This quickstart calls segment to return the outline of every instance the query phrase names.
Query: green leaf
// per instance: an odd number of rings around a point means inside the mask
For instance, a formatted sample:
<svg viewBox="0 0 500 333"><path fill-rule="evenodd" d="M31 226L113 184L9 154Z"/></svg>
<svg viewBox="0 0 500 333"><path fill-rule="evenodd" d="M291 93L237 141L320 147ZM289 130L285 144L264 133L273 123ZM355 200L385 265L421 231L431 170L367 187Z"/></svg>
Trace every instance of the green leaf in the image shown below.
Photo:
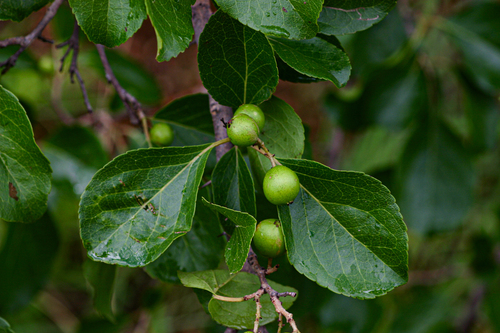
<svg viewBox="0 0 500 333"><path fill-rule="evenodd" d="M342 160L342 169L359 171L372 174L375 172L382 171L395 166L399 162L406 142L409 136L409 131L403 131L396 133L390 131L383 127L370 127L363 135L353 146L346 158Z"/></svg>
<svg viewBox="0 0 500 333"><path fill-rule="evenodd" d="M0 333L15 333L11 328L10 324L4 319L5 318L0 317Z"/></svg>
<svg viewBox="0 0 500 333"><path fill-rule="evenodd" d="M2 190L0 194L0 218L7 221L26 222L33 222L40 218L46 209L48 195L51 187L51 170L49 162L41 152L34 139L32 128L25 111L15 96L0 85L0 186Z"/></svg>
<svg viewBox="0 0 500 333"><path fill-rule="evenodd" d="M97 172L83 194L79 208L81 236L89 255L93 260L134 267L146 265L159 257L177 237L182 236L190 230L195 209L197 193L207 158L214 145L203 145L179 148L175 147L141 149L128 152L117 157Z"/></svg>
<svg viewBox="0 0 500 333"><path fill-rule="evenodd" d="M145 66L127 57L123 54L114 50L110 50L106 50L106 55L110 64L111 68L117 79L124 89L134 96L142 103L149 105L155 105L161 102L162 94L154 75L143 67ZM89 66L91 66L105 79L106 75L97 51L89 52Z"/></svg>
<svg viewBox="0 0 500 333"><path fill-rule="evenodd" d="M54 260L56 256L59 245L59 239L57 230L50 216L46 214L34 224L23 224L11 223L7 225L7 234L0 253L0 261L1 265L0 276L0 313L4 313L15 312L27 305L40 289L42 289L48 281Z"/></svg>
<svg viewBox="0 0 500 333"><path fill-rule="evenodd" d="M224 237L220 237L222 232L217 214L201 203L201 194L207 195L208 191L205 187L198 194L198 198L192 228L186 235L175 240L172 244L157 260L146 266L146 272L153 277L165 282L176 283L181 283L177 275L177 271L188 272L207 270L217 268L221 260L224 248L226 243Z"/></svg>
<svg viewBox="0 0 500 333"><path fill-rule="evenodd" d="M303 74L314 77L331 81L338 87L344 86L348 81L351 67L347 56L344 51L323 39L316 37L310 39L298 41L273 37L268 37L274 49L281 59L297 71Z"/></svg>
<svg viewBox="0 0 500 333"><path fill-rule="evenodd" d="M498 20L493 18L500 14L500 5L491 3L476 6L471 9L460 14L448 21L445 21L441 26L454 37L455 42L462 52L464 67L470 76L482 89L491 94L495 94L500 88L500 39L495 33L499 27Z"/></svg>
<svg viewBox="0 0 500 333"><path fill-rule="evenodd" d="M184 51L189 45L192 39L194 32L191 16L192 11L191 7L195 2L195 0L184 1L168 0L145 0L148 15L155 30L157 39L158 46L157 61L167 61Z"/></svg>
<svg viewBox="0 0 500 333"><path fill-rule="evenodd" d="M432 123L417 128L409 140L402 155L397 183L400 187L399 192L401 197L399 201L402 212L410 229L424 233L454 229L460 224L472 203L472 196L474 181L474 170L469 154L462 145L460 140L441 123Z"/></svg>
<svg viewBox="0 0 500 333"><path fill-rule="evenodd" d="M51 0L25 0L21 1L17 0L2 0L0 3L0 20L11 20L19 22L21 21L33 12L38 10L47 4Z"/></svg>
<svg viewBox="0 0 500 333"><path fill-rule="evenodd" d="M200 75L204 85L215 100L224 105L236 107L242 104L258 104L270 98L278 83L278 71L272 48L264 34L246 27L223 12L219 9L210 19L200 36L199 51L198 58Z"/></svg>
<svg viewBox="0 0 500 333"><path fill-rule="evenodd" d="M256 208L255 190L252 176L239 148L234 147L221 158L214 169L212 176L212 183L214 194L214 202L219 205L238 211L246 212L255 217L257 213Z"/></svg>
<svg viewBox="0 0 500 333"><path fill-rule="evenodd" d="M306 1L298 0L279 0L271 2L267 0L216 0L220 9L250 28L260 31L267 35L293 39L302 39L314 37L318 31L318 26L316 22L322 8L323 0L310 0Z"/></svg>
<svg viewBox="0 0 500 333"><path fill-rule="evenodd" d="M393 9L396 4L396 0L358 0L352 1L330 0L326 0L322 11L318 20L319 30L322 33L328 35L338 35L351 34L361 30L364 30L379 22Z"/></svg>
<svg viewBox="0 0 500 333"><path fill-rule="evenodd" d="M179 277L184 285L188 287L202 289L221 296L232 297L242 297L256 292L260 287L260 282L257 276L249 273L242 272L232 275L228 271L222 270L214 270L201 272L187 273L179 272ZM253 328L256 310L255 302L249 301L236 303L220 301L212 298L209 303L209 311L213 319L221 325L238 329L249 329ZM265 325L275 320L278 315L267 294L261 297L261 306L262 304L260 325ZM297 292L294 288L284 286L269 280L268 281L271 287L279 292ZM279 299L285 309L289 308L293 303L296 298L290 297L284 297Z"/></svg>
<svg viewBox="0 0 500 333"><path fill-rule="evenodd" d="M279 79L291 82L298 83L308 83L325 81L314 77L310 77L299 72L294 69L277 56L276 55L276 60L278 68L279 74Z"/></svg>
<svg viewBox="0 0 500 333"><path fill-rule="evenodd" d="M92 292L93 303L94 307L101 315L105 316L108 320L112 321L114 320L114 316L112 308L112 302L117 266L104 264L87 259L83 265L83 272Z"/></svg>
<svg viewBox="0 0 500 333"><path fill-rule="evenodd" d="M268 150L277 157L282 158L300 158L304 150L304 129L301 119L294 111L292 107L282 100L274 96L270 100L263 103L259 106L265 114L266 120L265 125L261 132L260 137L264 142ZM271 168L270 160L252 149L248 149L252 169L257 180L257 186L261 187L265 173Z"/></svg>
<svg viewBox="0 0 500 333"><path fill-rule="evenodd" d="M242 268L247 258L253 236L254 235L257 222L255 218L247 213L234 210L209 202L203 198L203 203L212 210L223 215L235 225L235 227L230 239L226 246L225 253L225 258L231 274L239 272Z"/></svg>
<svg viewBox="0 0 500 333"><path fill-rule="evenodd" d="M108 47L112 47L120 45L130 38L141 26L147 15L144 0L131 0L127 1L117 0L69 0L69 3L73 10L79 25L86 34L89 40L96 44L102 44Z"/></svg>
<svg viewBox="0 0 500 333"><path fill-rule="evenodd" d="M300 180L302 190L292 204L278 206L278 211L283 227L288 257L292 265L300 272L312 280L334 292L357 298L372 298L383 295L394 288L407 282L408 278L408 242L405 225L394 199L387 188L374 178L359 172L334 170L314 161L286 159L280 159L281 163L296 172Z"/></svg>

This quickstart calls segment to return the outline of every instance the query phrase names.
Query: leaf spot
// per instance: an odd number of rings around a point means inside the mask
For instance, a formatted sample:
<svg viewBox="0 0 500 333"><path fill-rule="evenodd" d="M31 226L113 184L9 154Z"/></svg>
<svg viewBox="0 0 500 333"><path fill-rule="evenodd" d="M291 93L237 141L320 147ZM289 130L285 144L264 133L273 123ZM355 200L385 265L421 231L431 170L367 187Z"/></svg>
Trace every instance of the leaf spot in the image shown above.
<svg viewBox="0 0 500 333"><path fill-rule="evenodd" d="M19 199L17 195L17 190L14 185L10 182L9 183L9 196L15 200L18 201Z"/></svg>

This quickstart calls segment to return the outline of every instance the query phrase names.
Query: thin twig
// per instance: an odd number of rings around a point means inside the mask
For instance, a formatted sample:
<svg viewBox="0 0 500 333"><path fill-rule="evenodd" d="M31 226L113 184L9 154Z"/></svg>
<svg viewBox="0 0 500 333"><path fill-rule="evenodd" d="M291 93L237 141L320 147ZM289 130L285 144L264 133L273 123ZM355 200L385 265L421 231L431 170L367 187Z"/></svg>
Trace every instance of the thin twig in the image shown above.
<svg viewBox="0 0 500 333"><path fill-rule="evenodd" d="M100 44L95 44L105 71L106 80L113 85L120 98L124 104L128 112L132 124L139 124L140 119L145 118L141 105L136 98L126 91L120 84L115 76L107 58L105 51L105 47Z"/></svg>
<svg viewBox="0 0 500 333"><path fill-rule="evenodd" d="M20 48L10 57L5 61L0 63L0 68L4 67L1 74L4 74L11 68L15 65L19 57L31 44L35 39L40 39L43 41L50 42L49 40L41 36L43 30L56 14L58 9L65 0L55 0L49 7L46 12L42 19L31 33L24 37L15 37L0 41L0 48L4 48L11 45L20 45Z"/></svg>
<svg viewBox="0 0 500 333"><path fill-rule="evenodd" d="M65 46L69 46L60 61L61 63L59 71L62 72L63 68L64 62L71 50L73 51L72 56L71 64L69 70L70 77L71 83L74 83L74 76L76 75L78 81L80 86L86 107L88 112L92 114L93 110L89 100L87 91L82 78L78 69L77 63L79 51L79 38L80 28L76 20L74 24L74 29L71 37L66 41L57 45L56 44L56 48L61 48Z"/></svg>

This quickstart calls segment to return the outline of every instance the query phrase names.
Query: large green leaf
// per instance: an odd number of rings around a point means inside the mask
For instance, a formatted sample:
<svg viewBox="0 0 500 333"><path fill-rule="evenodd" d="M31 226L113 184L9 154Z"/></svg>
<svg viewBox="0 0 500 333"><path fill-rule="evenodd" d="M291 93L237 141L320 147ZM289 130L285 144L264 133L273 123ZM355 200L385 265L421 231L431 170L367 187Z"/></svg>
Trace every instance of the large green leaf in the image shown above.
<svg viewBox="0 0 500 333"><path fill-rule="evenodd" d="M214 145L203 145L179 148L175 147L142 149L128 152L116 158L95 174L82 196L79 213L80 219L81 237L90 257L94 260L134 267L146 265L160 256L174 240L190 230L195 209L197 192L208 156Z"/></svg>
<svg viewBox="0 0 500 333"><path fill-rule="evenodd" d="M238 211L246 212L255 217L256 217L256 207L255 190L252 176L239 148L234 147L221 158L215 168L212 175L212 183L214 194L214 202L219 205Z"/></svg>
<svg viewBox="0 0 500 333"><path fill-rule="evenodd" d="M113 47L122 44L138 30L147 16L144 0L69 0L70 5L80 26L87 36L90 41L97 44L102 44L108 47Z"/></svg>
<svg viewBox="0 0 500 333"><path fill-rule="evenodd" d="M302 39L314 37L318 31L318 26L316 22L322 8L322 0L310 0L306 1L298 0L277 0L273 1L263 0L215 0L222 10L237 20L253 29L258 30L268 35L293 39Z"/></svg>
<svg viewBox="0 0 500 333"><path fill-rule="evenodd" d="M223 215L235 225L234 230L229 241L226 246L225 253L225 259L231 273L236 273L241 270L247 258L253 236L255 232L257 222L255 218L247 213L238 211L208 202L207 200L203 198L203 203L212 210Z"/></svg>
<svg viewBox="0 0 500 333"><path fill-rule="evenodd" d="M282 100L274 96L270 100L263 103L260 106L265 115L266 119L265 125L261 132L260 137L264 142L268 150L277 157L284 158L300 158L304 150L304 129L301 119L294 111L292 107ZM252 170L257 179L257 181L260 189L265 173L271 168L271 164L268 158L258 153L252 149L248 149Z"/></svg>
<svg viewBox="0 0 500 333"><path fill-rule="evenodd" d="M472 193L474 181L474 172L472 163L469 155L458 138L443 125L439 123L432 123L417 128L409 140L402 156L397 184L400 186L400 195L399 202L406 221L411 229L424 233L435 231L449 230L458 227L472 203Z"/></svg>
<svg viewBox="0 0 500 333"><path fill-rule="evenodd" d="M343 50L321 38L317 37L310 39L299 41L273 37L268 37L274 49L281 59L294 69L303 74L313 77L329 80L339 87L344 86L348 81L351 69L349 59Z"/></svg>
<svg viewBox="0 0 500 333"><path fill-rule="evenodd" d="M354 33L358 31L367 29L376 23L380 22L396 4L396 0L356 0L352 1L336 0L326 0L322 11L318 20L319 30L321 33L329 35L341 35Z"/></svg>
<svg viewBox="0 0 500 333"><path fill-rule="evenodd" d="M195 2L195 0L185 0L181 1L175 0L145 0L147 11L156 33L158 48L157 61L167 61L176 56L187 48L191 42L194 31L191 19L191 7Z"/></svg>
<svg viewBox="0 0 500 333"><path fill-rule="evenodd" d="M0 313L14 312L27 305L40 289L42 289L48 281L54 260L56 256L59 245L59 239L57 229L49 215L45 214L40 220L33 224L24 224L10 223L7 227L7 235L0 253L0 261L1 265L0 274Z"/></svg>
<svg viewBox="0 0 500 333"><path fill-rule="evenodd" d="M25 0L21 1L17 0L2 0L0 3L0 20L11 20L20 22L21 21L33 12L38 10L47 4L51 0Z"/></svg>
<svg viewBox="0 0 500 333"><path fill-rule="evenodd" d="M232 297L242 297L256 292L260 287L260 282L257 276L252 274L242 272L232 275L228 271L222 270L214 270L212 271L206 271L190 273L184 273L180 272L179 276L183 284L188 287L202 289L221 296ZM252 329L255 320L256 308L255 302L249 301L236 303L220 301L212 298L209 303L208 308L213 319L222 325L238 329ZM261 306L262 304L260 325L265 325L275 320L278 315L270 299L267 295L263 295L261 299ZM283 286L272 281L268 280L271 287L279 292L296 292L296 290L290 287ZM293 303L296 298L290 297L284 297L279 299L285 309L289 308Z"/></svg>
<svg viewBox="0 0 500 333"><path fill-rule="evenodd" d="M372 298L383 295L394 288L407 282L408 278L408 242L405 225L394 199L387 188L374 178L359 172L334 170L314 161L287 159L280 159L281 163L295 171L299 177L301 185L300 193L292 204L278 206L278 211L283 227L287 251L289 260L299 272L334 292L357 298Z"/></svg>
<svg viewBox="0 0 500 333"><path fill-rule="evenodd" d="M83 266L84 275L91 288L94 307L98 312L109 320L113 321L114 317L112 307L112 302L117 266L91 261L93 260L87 260Z"/></svg>
<svg viewBox="0 0 500 333"><path fill-rule="evenodd" d="M165 282L176 283L181 283L177 275L177 271L188 272L207 270L217 268L221 260L224 248L226 244L224 237L221 237L222 232L217 214L201 203L201 195L207 196L208 190L206 188L199 191L195 215L194 214L192 229L186 235L175 240L172 244L157 260L146 266L146 272L153 277Z"/></svg>
<svg viewBox="0 0 500 333"><path fill-rule="evenodd" d="M258 104L271 97L278 83L278 71L272 48L264 34L245 26L219 10L209 20L200 37L198 60L201 79L211 95L221 104L234 107L247 103Z"/></svg>
<svg viewBox="0 0 500 333"><path fill-rule="evenodd" d="M40 218L46 209L48 195L51 187L50 179L52 170L48 161L35 143L32 128L25 111L15 96L0 85L0 188L0 218L7 221L26 222L32 222Z"/></svg>

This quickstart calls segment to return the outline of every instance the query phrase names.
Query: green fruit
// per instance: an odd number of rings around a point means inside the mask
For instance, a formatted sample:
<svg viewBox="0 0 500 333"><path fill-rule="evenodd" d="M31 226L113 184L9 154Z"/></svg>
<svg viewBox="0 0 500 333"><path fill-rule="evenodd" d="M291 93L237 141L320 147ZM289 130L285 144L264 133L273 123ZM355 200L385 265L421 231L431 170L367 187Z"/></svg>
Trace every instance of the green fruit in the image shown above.
<svg viewBox="0 0 500 333"><path fill-rule="evenodd" d="M260 254L269 258L274 258L279 256L285 253L285 247L283 234L280 221L275 219L267 219L262 221L257 225L253 240L255 247Z"/></svg>
<svg viewBox="0 0 500 333"><path fill-rule="evenodd" d="M294 171L284 166L277 166L267 171L267 172L264 178L263 185L263 190L266 197L270 202L276 205L289 204L295 199L299 192L300 188L300 183L298 177Z"/></svg>
<svg viewBox="0 0 500 333"><path fill-rule="evenodd" d="M235 116L239 114L245 114L251 117L257 124L260 130L262 130L264 126L265 122L265 116L261 109L257 106L252 104L243 104L238 108L234 114Z"/></svg>
<svg viewBox="0 0 500 333"><path fill-rule="evenodd" d="M259 129L257 124L252 118L245 114L240 114L233 117L228 123L227 134L233 144L239 146L245 147L253 144L257 141L258 137Z"/></svg>
<svg viewBox="0 0 500 333"><path fill-rule="evenodd" d="M151 128L150 132L150 136L151 142L159 146L166 146L170 145L173 141L174 137L174 132L170 125L163 123L157 123Z"/></svg>

